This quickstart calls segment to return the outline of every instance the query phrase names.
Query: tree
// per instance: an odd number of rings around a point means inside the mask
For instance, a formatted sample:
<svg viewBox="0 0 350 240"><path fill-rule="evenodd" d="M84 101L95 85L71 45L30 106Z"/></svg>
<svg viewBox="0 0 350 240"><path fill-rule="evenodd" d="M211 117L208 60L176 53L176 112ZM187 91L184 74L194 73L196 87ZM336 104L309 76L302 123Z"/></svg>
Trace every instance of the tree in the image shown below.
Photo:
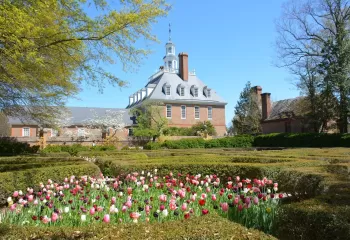
<svg viewBox="0 0 350 240"><path fill-rule="evenodd" d="M210 136L215 136L216 134L216 130L212 123L209 121L206 121L202 122L198 122L191 127L191 129L193 133L193 135L204 134L208 134Z"/></svg>
<svg viewBox="0 0 350 240"><path fill-rule="evenodd" d="M0 113L0 137L6 137L10 136L10 127L8 122L8 118L1 112Z"/></svg>
<svg viewBox="0 0 350 240"><path fill-rule="evenodd" d="M168 122L164 115L164 104L157 102L146 102L141 105L132 109L131 112L136 118L137 127L134 128L133 133L134 137L150 137L154 141L163 134L163 131L167 128Z"/></svg>
<svg viewBox="0 0 350 240"><path fill-rule="evenodd" d="M262 118L261 114L259 97L252 87L250 82L248 82L240 95L240 97L235 107L235 115L232 121L233 126L236 134L254 134L261 133L261 125L260 123Z"/></svg>
<svg viewBox="0 0 350 240"><path fill-rule="evenodd" d="M1 0L0 6L0 108L6 115L19 117L26 116L31 119L48 121L56 118L57 109L51 106L63 106L66 100L79 92L80 84L84 82L97 87L102 91L105 83L120 87L125 86L125 82L106 70L102 66L115 63L115 59L122 64L124 70L129 70L138 65L142 59L151 52L147 49L140 49L136 47L135 42L144 39L148 41L156 41L156 37L151 34L151 28L156 19L166 15L169 6L162 0L119 0L114 6L105 0ZM94 9L94 13L91 13L90 9Z"/></svg>
<svg viewBox="0 0 350 240"><path fill-rule="evenodd" d="M306 58L305 61L301 61L292 68L290 68L293 74L296 75L296 85L306 97L297 102L299 106L295 106L299 116L305 117L305 123L312 125L312 131L317 132L322 132L327 130L327 123L336 117L336 111L334 110L334 106L337 106L337 101L332 92L326 79L323 79L323 76L318 72L318 68L317 64L313 60L313 58Z"/></svg>
<svg viewBox="0 0 350 240"><path fill-rule="evenodd" d="M276 23L278 36L276 43L279 58L283 64L279 64L292 70L297 64L311 59L317 67L317 71L321 76L321 84L319 84L322 93L331 98L334 96L337 100L337 105L329 106L329 102L325 101L328 105L321 106L324 108L336 109L339 122L339 129L341 133L347 132L347 119L349 111L350 92L349 94L350 84L349 74L350 66L350 36L349 31L350 9L350 2L343 0L317 0L313 1L307 0L290 0L285 4L281 19Z"/></svg>

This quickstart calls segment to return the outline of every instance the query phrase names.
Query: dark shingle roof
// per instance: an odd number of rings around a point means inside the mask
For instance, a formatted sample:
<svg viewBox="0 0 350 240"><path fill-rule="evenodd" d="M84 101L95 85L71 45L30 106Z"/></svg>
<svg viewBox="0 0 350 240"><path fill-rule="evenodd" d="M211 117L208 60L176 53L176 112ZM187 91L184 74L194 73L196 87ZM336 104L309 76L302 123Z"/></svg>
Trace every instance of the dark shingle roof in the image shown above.
<svg viewBox="0 0 350 240"><path fill-rule="evenodd" d="M85 121L92 118L95 112L100 116L106 115L107 111L119 111L123 112L123 119L125 126L129 126L133 125L133 122L132 117L129 111L130 110L119 108L101 108L81 107L66 107L71 117L70 124L73 125L79 125L84 124ZM15 125L16 124L22 125L23 124L34 124L32 125L38 124L34 121L23 121L22 122L20 118L14 118L10 117L9 120L9 124Z"/></svg>
<svg viewBox="0 0 350 240"><path fill-rule="evenodd" d="M306 97L295 97L297 98L287 99L281 100L273 103L271 112L269 116L266 120L271 120L282 119L286 118L295 117L299 115L301 110L299 105L300 101L304 99Z"/></svg>

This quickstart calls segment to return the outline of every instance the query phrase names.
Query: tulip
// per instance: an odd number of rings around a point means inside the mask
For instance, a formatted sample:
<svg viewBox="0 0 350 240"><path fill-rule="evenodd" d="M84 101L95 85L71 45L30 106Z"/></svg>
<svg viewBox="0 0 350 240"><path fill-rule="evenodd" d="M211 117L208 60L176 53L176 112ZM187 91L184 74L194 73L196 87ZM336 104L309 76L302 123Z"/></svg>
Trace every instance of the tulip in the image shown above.
<svg viewBox="0 0 350 240"><path fill-rule="evenodd" d="M243 207L240 203L238 206L238 211L242 211L243 209Z"/></svg>
<svg viewBox="0 0 350 240"><path fill-rule="evenodd" d="M240 177L238 176L236 176L236 182L239 182L240 181Z"/></svg>
<svg viewBox="0 0 350 240"><path fill-rule="evenodd" d="M81 216L81 221L84 222L86 221L86 216L87 215L83 214Z"/></svg>
<svg viewBox="0 0 350 240"><path fill-rule="evenodd" d="M17 205L15 204L14 204L10 206L10 210L13 211L15 210Z"/></svg>
<svg viewBox="0 0 350 240"><path fill-rule="evenodd" d="M65 213L68 213L70 209L69 207L65 207L64 210Z"/></svg>
<svg viewBox="0 0 350 240"><path fill-rule="evenodd" d="M56 222L58 218L58 214L54 212L53 214L52 212L51 220L52 222Z"/></svg>
<svg viewBox="0 0 350 240"><path fill-rule="evenodd" d="M199 205L202 206L204 206L206 202L204 199L200 199L199 201Z"/></svg>
<svg viewBox="0 0 350 240"><path fill-rule="evenodd" d="M90 210L90 215L94 215L95 213L95 208L93 206Z"/></svg>
<svg viewBox="0 0 350 240"><path fill-rule="evenodd" d="M103 220L103 222L108 223L110 222L110 216L111 215L108 214L104 215Z"/></svg>
<svg viewBox="0 0 350 240"><path fill-rule="evenodd" d="M163 216L166 216L164 217L168 216L168 210L166 209L165 208L162 212Z"/></svg>
<svg viewBox="0 0 350 240"><path fill-rule="evenodd" d="M182 212L183 211L186 211L187 209L187 203L183 203L181 207Z"/></svg>
<svg viewBox="0 0 350 240"><path fill-rule="evenodd" d="M237 197L236 196L233 202L235 206L236 205L239 203L239 198Z"/></svg>
<svg viewBox="0 0 350 240"><path fill-rule="evenodd" d="M202 214L205 215L209 213L209 210L205 209L202 209Z"/></svg>
<svg viewBox="0 0 350 240"><path fill-rule="evenodd" d="M36 198L33 203L34 205L38 205L38 200Z"/></svg>
<svg viewBox="0 0 350 240"><path fill-rule="evenodd" d="M188 212L184 214L184 218L186 219L190 218L190 214Z"/></svg>
<svg viewBox="0 0 350 240"><path fill-rule="evenodd" d="M216 201L217 199L216 195L214 194L213 193L211 197L212 201Z"/></svg>
<svg viewBox="0 0 350 240"><path fill-rule="evenodd" d="M167 200L167 196L163 194L162 193L159 197L159 200L162 202L166 202Z"/></svg>
<svg viewBox="0 0 350 240"><path fill-rule="evenodd" d="M259 198L258 197L254 197L253 199L253 203L256 205L258 205L259 201Z"/></svg>
<svg viewBox="0 0 350 240"><path fill-rule="evenodd" d="M176 211L177 207L175 203L170 203L169 206L170 210L174 211L175 209Z"/></svg>
<svg viewBox="0 0 350 240"><path fill-rule="evenodd" d="M228 206L229 208L228 203L224 202L226 203L221 203L222 212L223 210L224 212L228 211Z"/></svg>
<svg viewBox="0 0 350 240"><path fill-rule="evenodd" d="M46 224L50 222L52 220L45 215L42 220L43 223Z"/></svg>
<svg viewBox="0 0 350 240"><path fill-rule="evenodd" d="M162 205L160 205L160 211L162 211L166 208L165 207L162 203Z"/></svg>
<svg viewBox="0 0 350 240"><path fill-rule="evenodd" d="M32 202L34 200L34 196L33 195L29 195L28 198L28 202Z"/></svg>
<svg viewBox="0 0 350 240"><path fill-rule="evenodd" d="M251 201L249 197L245 198L245 204L249 205Z"/></svg>
<svg viewBox="0 0 350 240"><path fill-rule="evenodd" d="M19 193L20 192L16 191L13 193L13 197L18 197Z"/></svg>
<svg viewBox="0 0 350 240"><path fill-rule="evenodd" d="M116 197L112 197L111 199L111 203L114 204L116 203Z"/></svg>
<svg viewBox="0 0 350 240"><path fill-rule="evenodd" d="M122 212L126 212L128 208L128 207L124 205L123 207L122 205Z"/></svg>

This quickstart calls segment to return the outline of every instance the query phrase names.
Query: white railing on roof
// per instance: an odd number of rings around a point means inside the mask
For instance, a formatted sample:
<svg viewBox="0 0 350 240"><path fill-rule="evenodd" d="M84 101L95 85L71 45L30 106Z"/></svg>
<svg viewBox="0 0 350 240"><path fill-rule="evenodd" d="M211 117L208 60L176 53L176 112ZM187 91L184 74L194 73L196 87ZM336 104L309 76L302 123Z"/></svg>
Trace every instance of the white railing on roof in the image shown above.
<svg viewBox="0 0 350 240"><path fill-rule="evenodd" d="M179 71L177 69L169 68L162 68L160 69L150 77L149 78L148 80L150 81L154 79L160 75L160 74L164 72L171 73L176 73L176 75Z"/></svg>
<svg viewBox="0 0 350 240"><path fill-rule="evenodd" d="M193 70L189 72L189 75L195 76L196 74L196 70L194 68Z"/></svg>

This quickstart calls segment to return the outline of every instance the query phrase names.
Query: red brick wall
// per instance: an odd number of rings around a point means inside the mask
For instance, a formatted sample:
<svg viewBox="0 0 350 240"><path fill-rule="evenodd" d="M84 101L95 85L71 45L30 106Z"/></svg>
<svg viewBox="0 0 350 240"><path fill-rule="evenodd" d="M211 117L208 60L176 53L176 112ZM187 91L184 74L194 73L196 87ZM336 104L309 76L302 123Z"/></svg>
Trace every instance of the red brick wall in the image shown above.
<svg viewBox="0 0 350 240"><path fill-rule="evenodd" d="M25 127L29 127L30 129L30 137L36 137L37 135L37 126L33 125L13 125L11 129L11 137L23 137L22 131L24 130L21 130Z"/></svg>
<svg viewBox="0 0 350 240"><path fill-rule="evenodd" d="M216 129L218 136L222 136L226 133L225 112L225 106L212 106L212 119L208 119L208 107L211 105L186 105L186 119L181 119L181 106L185 104L168 104L172 106L172 117L168 119L169 123L169 126L182 127L190 127L198 122L208 121L207 120L211 121ZM195 119L195 106L200 106L200 119ZM164 116L166 116L166 105L164 108Z"/></svg>
<svg viewBox="0 0 350 240"><path fill-rule="evenodd" d="M273 133L285 133L285 121L283 120L279 121L274 121L266 122L262 123L262 130L264 134ZM294 133L301 133L302 131L302 124L300 120L293 120L291 123L291 132Z"/></svg>

